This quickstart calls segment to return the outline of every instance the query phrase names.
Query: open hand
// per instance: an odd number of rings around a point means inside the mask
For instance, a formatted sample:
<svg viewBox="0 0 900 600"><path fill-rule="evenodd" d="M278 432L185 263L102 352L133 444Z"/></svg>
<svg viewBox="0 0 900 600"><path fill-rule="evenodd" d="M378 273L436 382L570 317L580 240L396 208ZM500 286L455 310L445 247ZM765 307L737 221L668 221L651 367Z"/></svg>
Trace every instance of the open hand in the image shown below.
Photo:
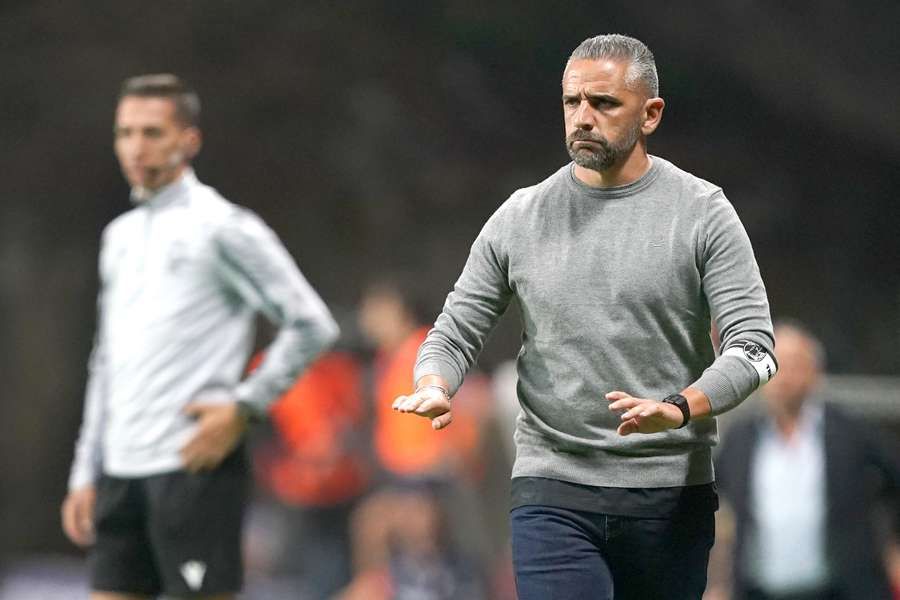
<svg viewBox="0 0 900 600"><path fill-rule="evenodd" d="M410 395L397 397L392 405L393 409L402 413L412 413L430 419L434 429L439 430L449 425L452 421L451 405L449 400L438 390L431 387L425 387Z"/></svg>
<svg viewBox="0 0 900 600"><path fill-rule="evenodd" d="M637 398L621 391L614 391L606 394L606 399L610 401L609 409L613 411L625 411L621 416L621 423L617 429L618 434L624 436L634 433L654 433L680 427L684 418L679 408L673 405L656 400Z"/></svg>

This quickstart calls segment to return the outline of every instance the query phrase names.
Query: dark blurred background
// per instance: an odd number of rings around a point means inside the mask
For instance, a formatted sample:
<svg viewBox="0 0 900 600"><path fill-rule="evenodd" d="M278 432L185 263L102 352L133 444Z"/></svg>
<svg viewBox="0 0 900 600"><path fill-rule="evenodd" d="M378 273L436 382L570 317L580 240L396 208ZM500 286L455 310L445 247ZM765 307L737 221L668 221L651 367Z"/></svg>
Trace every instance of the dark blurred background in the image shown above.
<svg viewBox="0 0 900 600"><path fill-rule="evenodd" d="M130 75L171 70L193 83L203 98L205 147L195 165L199 177L233 201L253 208L277 230L311 282L335 310L351 310L370 274L398 270L416 273L420 293L435 313L455 280L480 225L514 189L538 182L568 160L563 144L559 81L567 55L584 37L603 32L625 32L646 41L656 55L666 109L662 127L651 140L650 151L722 186L750 231L775 316L799 316L821 335L830 351L830 372L898 375L900 322L900 45L896 34L900 5L893 1L842 2L700 1L687 8L676 2L323 2L72 2L44 1L4 2L0 11L0 298L3 410L0 432L0 555L72 550L59 531L58 514L81 413L86 361L95 321L96 259L101 228L128 207L128 192L111 152L111 126L119 82ZM481 359L486 370L517 352L516 319L508 317Z"/></svg>

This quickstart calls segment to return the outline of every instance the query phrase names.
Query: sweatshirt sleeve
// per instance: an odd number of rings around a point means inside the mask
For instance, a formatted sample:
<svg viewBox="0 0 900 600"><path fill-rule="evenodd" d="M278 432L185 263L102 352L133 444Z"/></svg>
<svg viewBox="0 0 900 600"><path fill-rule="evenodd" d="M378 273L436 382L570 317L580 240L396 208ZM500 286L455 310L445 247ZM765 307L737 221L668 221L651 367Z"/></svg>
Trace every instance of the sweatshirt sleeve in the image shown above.
<svg viewBox="0 0 900 600"><path fill-rule="evenodd" d="M721 341L720 354L692 386L704 392L710 400L713 415L717 415L733 408L749 396L759 385L759 375L748 362L734 356L722 356L721 352L738 341L753 342L761 346L774 358L774 339L767 296L749 238L733 207L719 190L711 198L700 235L702 288L709 307L711 317L717 328Z"/></svg>
<svg viewBox="0 0 900 600"><path fill-rule="evenodd" d="M261 414L265 412L270 404L294 383L299 374L321 353L336 341L339 331L338 327L324 303L304 277L288 252L272 230L258 217L248 210L240 209L217 230L214 241L217 246L217 260L224 280L246 303L262 313L278 328L277 335L265 351L265 358L259 367L235 388L235 395Z"/></svg>
<svg viewBox="0 0 900 600"><path fill-rule="evenodd" d="M499 243L500 239L501 208L488 221L471 247L469 256L461 274L453 289L446 299L443 309L419 350L414 373L414 382L429 374L439 375L448 382L450 395L455 393L469 369L474 365L488 336L508 306L512 295L508 280L508 260Z"/></svg>

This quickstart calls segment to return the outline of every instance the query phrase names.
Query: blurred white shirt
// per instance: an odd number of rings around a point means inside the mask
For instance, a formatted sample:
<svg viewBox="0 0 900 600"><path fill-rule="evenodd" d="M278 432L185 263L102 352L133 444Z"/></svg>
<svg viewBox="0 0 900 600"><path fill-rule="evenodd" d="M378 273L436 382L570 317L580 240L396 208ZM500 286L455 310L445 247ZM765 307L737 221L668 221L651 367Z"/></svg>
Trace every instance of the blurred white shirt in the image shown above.
<svg viewBox="0 0 900 600"><path fill-rule="evenodd" d="M819 589L828 585L825 531L826 501L826 471L824 446L823 409L820 403L808 401L802 409L798 424L790 439L785 439L771 420L765 428L754 452L751 468L751 509L755 522L755 532L751 532L746 558L749 562L747 570L756 586L769 593L780 594Z"/></svg>

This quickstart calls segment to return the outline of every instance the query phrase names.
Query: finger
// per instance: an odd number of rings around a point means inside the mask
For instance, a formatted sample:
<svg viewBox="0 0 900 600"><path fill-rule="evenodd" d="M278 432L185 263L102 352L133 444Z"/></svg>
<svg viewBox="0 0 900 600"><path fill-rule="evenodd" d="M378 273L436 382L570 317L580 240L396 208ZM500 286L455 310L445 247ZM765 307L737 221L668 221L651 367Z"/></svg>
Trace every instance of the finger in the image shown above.
<svg viewBox="0 0 900 600"><path fill-rule="evenodd" d="M653 404L643 406L637 416L639 418L645 418L657 416L661 414L661 411L658 406L654 404Z"/></svg>
<svg viewBox="0 0 900 600"><path fill-rule="evenodd" d="M78 525L82 536L82 542L85 544L92 543L94 534L94 503L85 500L79 503Z"/></svg>
<svg viewBox="0 0 900 600"><path fill-rule="evenodd" d="M79 543L82 543L85 537L86 532L83 526L84 524L84 519L82 515L83 511L83 503L77 500L73 504L73 528Z"/></svg>
<svg viewBox="0 0 900 600"><path fill-rule="evenodd" d="M640 405L642 401L639 399L631 397L626 397L628 398L618 400L610 403L609 409L614 411L617 410L624 410L632 408Z"/></svg>
<svg viewBox="0 0 900 600"><path fill-rule="evenodd" d="M205 455L203 456L199 456L194 459L191 472L196 474L197 473L213 469L217 465L217 460L213 457L209 455Z"/></svg>
<svg viewBox="0 0 900 600"><path fill-rule="evenodd" d="M190 473L196 472L196 468L195 459L191 458L187 459L188 458L183 458L182 463L183 461L183 466L184 470Z"/></svg>
<svg viewBox="0 0 900 600"><path fill-rule="evenodd" d="M399 408L400 412L412 412L419 408L423 401L424 401L424 397L418 394L414 394L406 397L405 401L401 404Z"/></svg>
<svg viewBox="0 0 900 600"><path fill-rule="evenodd" d="M185 461L185 470L193 474L197 473L203 469L203 460L199 457L193 457L189 460Z"/></svg>
<svg viewBox="0 0 900 600"><path fill-rule="evenodd" d="M639 416L640 409L639 407L634 409L629 410L623 413L620 418L622 422L634 419Z"/></svg>
<svg viewBox="0 0 900 600"><path fill-rule="evenodd" d="M626 436L631 434L639 432L639 426L637 420L632 419L619 425L617 429L617 433L621 436Z"/></svg>
<svg viewBox="0 0 900 600"><path fill-rule="evenodd" d="M414 411L418 414L428 413L433 410L442 410L449 411L450 409L449 403L443 400L431 398L423 401Z"/></svg>
<svg viewBox="0 0 900 600"><path fill-rule="evenodd" d="M84 518L83 513L86 509L86 503L79 497L73 497L68 503L66 532L69 537L76 545L83 546L87 545L91 542L93 529L92 523Z"/></svg>
<svg viewBox="0 0 900 600"><path fill-rule="evenodd" d="M185 415L195 418L199 418L204 413L205 405L195 402L191 402L185 406L182 410Z"/></svg>
<svg viewBox="0 0 900 600"><path fill-rule="evenodd" d="M432 426L435 430L439 430L444 428L448 426L452 421L452 412L447 412L433 419L432 420Z"/></svg>
<svg viewBox="0 0 900 600"><path fill-rule="evenodd" d="M631 395L625 392L619 391L613 391L606 394L605 397L609 400L613 401L631 397Z"/></svg>
<svg viewBox="0 0 900 600"><path fill-rule="evenodd" d="M658 409L652 405L648 407L648 403L638 403L637 405L623 413L621 417L623 421L631 419L639 419L653 416L658 413Z"/></svg>
<svg viewBox="0 0 900 600"><path fill-rule="evenodd" d="M70 497L63 503L62 510L62 521L64 533L73 542L80 545L80 535L77 529L74 503Z"/></svg>
<svg viewBox="0 0 900 600"><path fill-rule="evenodd" d="M195 437L186 444L182 449L180 453L185 469L194 474L199 468L201 458L201 454L198 447L198 443Z"/></svg>

